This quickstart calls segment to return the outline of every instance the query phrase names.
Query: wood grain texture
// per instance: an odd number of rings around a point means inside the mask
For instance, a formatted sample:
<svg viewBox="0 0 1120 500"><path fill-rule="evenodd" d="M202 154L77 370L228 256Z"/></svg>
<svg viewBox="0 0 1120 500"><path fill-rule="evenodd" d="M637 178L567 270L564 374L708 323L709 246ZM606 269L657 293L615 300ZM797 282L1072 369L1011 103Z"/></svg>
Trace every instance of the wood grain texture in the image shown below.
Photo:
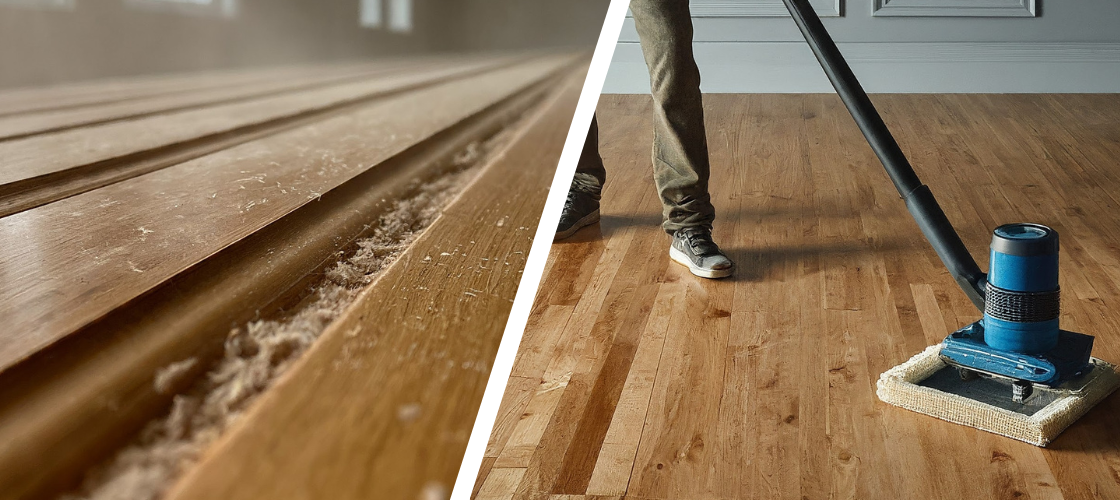
<svg viewBox="0 0 1120 500"><path fill-rule="evenodd" d="M187 383L221 355L231 325L241 325L291 308L307 295L310 285L322 279L323 267L333 265L354 240L381 226L370 224L415 190L415 184L447 173L465 151L479 150L479 143L519 124L553 88L547 80L518 93L479 114L431 137L352 179L201 262L0 374L0 485L0 499L42 497L77 483L92 463L100 463L153 419L166 415L175 391L158 391L151 380L160 369L185 358L194 358L196 369L182 380ZM354 153L336 149L335 157Z"/></svg>
<svg viewBox="0 0 1120 500"><path fill-rule="evenodd" d="M228 106L220 104L187 111L158 113L145 119L138 118L71 130L61 136L110 143L109 151L124 152L122 156L114 156L86 164L80 163L88 159L79 155L71 159L78 163L55 172L14 181L0 186L0 218L71 196L283 132L303 127L348 112L353 108L374 100L440 82L440 78L425 78L424 73L440 72L441 58L428 58L410 63L380 63L379 68L396 68L385 73L389 78L364 78L374 82L332 85L324 89L311 88L299 94L234 102L232 107L253 110L249 115L264 112L263 119L242 120L248 116L238 116L234 128L216 132L204 126L216 117L230 116ZM120 139L138 131L128 123L138 122L163 129L186 128L202 134L182 141L156 145L144 142L160 135L159 131L144 136L137 142ZM371 86L382 90L368 94L339 99L338 91ZM452 77L463 77L473 71L469 62L441 60L452 72L459 63L467 64L466 69ZM59 134L47 134L28 143L42 146L58 138ZM499 58L490 68L500 67L506 58Z"/></svg>
<svg viewBox="0 0 1120 500"><path fill-rule="evenodd" d="M705 99L713 171L712 194L717 210L714 236L739 266L734 277L723 281L702 280L669 261L648 157L652 134L648 96L603 96L600 103L601 150L609 171L600 224L554 245L477 484L477 499L669 499L1120 498L1120 434L1113 424L1120 397L1112 396L1044 449L888 406L873 395L878 375L979 317L926 243L839 99L831 95L708 95ZM1062 234L1063 327L1097 336L1095 356L1120 362L1120 97L1105 95L880 95L874 99L901 144L983 267L992 227L1024 219L1052 225Z"/></svg>
<svg viewBox="0 0 1120 500"><path fill-rule="evenodd" d="M317 199L320 195L428 137L483 110L551 74L572 58L556 55L447 82L370 104L348 113L34 209L0 219L0 303L7 327L0 332L0 371L149 290L173 276L296 209Z"/></svg>
<svg viewBox="0 0 1120 500"><path fill-rule="evenodd" d="M138 119L0 142L0 157L4 158L4 169L0 171L0 187L90 165L223 133L356 101L381 94L389 94L450 78L499 64L503 61L484 57L483 60L468 60L456 65L436 64L383 78L331 86L317 91L267 97L211 108L192 109Z"/></svg>
<svg viewBox="0 0 1120 500"><path fill-rule="evenodd" d="M455 477L523 267L584 78L585 67L564 79L560 89L512 142L417 241L324 334L316 344L169 495L170 499L239 498L420 498L421 491L451 487ZM404 405L418 405L420 412L415 420L400 420L398 411Z"/></svg>
<svg viewBox="0 0 1120 500"><path fill-rule="evenodd" d="M198 107L220 105L248 99L299 91L375 77L380 73L405 70L410 66L415 66L424 62L419 58L413 61L403 60L364 65L360 67L305 69L301 72L290 70L264 79L258 74L250 73L244 82L234 81L216 88L204 86L200 89L156 94L100 104L24 113L11 116L0 116L0 141L108 122L129 119Z"/></svg>
<svg viewBox="0 0 1120 500"><path fill-rule="evenodd" d="M251 84L320 71L327 73L351 68L357 66L353 64L327 64L319 66L290 66L211 71L117 78L48 86L41 86L0 90L0 116L6 117L14 115L109 104L186 92L210 90L232 85Z"/></svg>

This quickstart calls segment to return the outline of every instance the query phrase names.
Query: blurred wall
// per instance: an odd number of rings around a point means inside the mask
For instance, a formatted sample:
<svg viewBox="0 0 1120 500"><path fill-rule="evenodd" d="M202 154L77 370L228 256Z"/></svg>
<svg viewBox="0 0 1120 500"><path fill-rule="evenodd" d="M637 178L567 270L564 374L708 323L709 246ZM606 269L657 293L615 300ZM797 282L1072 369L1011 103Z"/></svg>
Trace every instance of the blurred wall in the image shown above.
<svg viewBox="0 0 1120 500"><path fill-rule="evenodd" d="M58 0L0 0L0 87L29 86L108 77L225 68L342 60L433 50L432 20L435 0L414 2L413 32L397 33L384 28L370 29L359 26L359 0L236 0L236 13L224 18L218 9L190 9L198 5L161 5L159 0L63 0L59 3L72 2L73 9L36 7L37 2L49 2Z"/></svg>
<svg viewBox="0 0 1120 500"><path fill-rule="evenodd" d="M443 22L442 31L446 36L439 40L438 46L441 50L456 51L513 49L529 47L582 47L593 48L601 31L609 0L457 0L440 7L449 14L439 20Z"/></svg>
<svg viewBox="0 0 1120 500"><path fill-rule="evenodd" d="M202 0L215 8L198 8L189 1L169 2L158 0L0 0L0 88L43 85L109 77L228 68L348 60L400 54L556 47L593 46L600 31L609 0L412 0L413 31L403 34L384 28L364 28L359 25L360 0ZM236 5L234 16L222 16L219 6L227 1ZM386 10L391 0L381 0Z"/></svg>

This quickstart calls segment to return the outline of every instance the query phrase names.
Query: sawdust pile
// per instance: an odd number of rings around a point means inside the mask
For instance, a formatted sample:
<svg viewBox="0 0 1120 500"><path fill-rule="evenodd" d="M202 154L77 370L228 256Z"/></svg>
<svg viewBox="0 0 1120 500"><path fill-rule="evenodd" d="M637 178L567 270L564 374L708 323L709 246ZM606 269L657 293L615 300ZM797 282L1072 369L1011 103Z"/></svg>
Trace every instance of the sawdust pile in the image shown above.
<svg viewBox="0 0 1120 500"><path fill-rule="evenodd" d="M448 173L414 188L412 196L397 202L379 220L371 236L360 239L354 254L325 271L324 278L294 312L282 318L253 321L231 331L225 343L224 356L188 391L174 396L171 411L166 417L150 422L133 442L105 463L89 472L78 492L61 496L65 500L154 500L160 498L178 476L196 462L204 450L296 359L304 352L356 297L362 288L370 283L424 231L478 171L471 166L479 165L482 147L473 144L455 158ZM197 363L193 358L174 363L156 376L156 390L165 391L170 381Z"/></svg>

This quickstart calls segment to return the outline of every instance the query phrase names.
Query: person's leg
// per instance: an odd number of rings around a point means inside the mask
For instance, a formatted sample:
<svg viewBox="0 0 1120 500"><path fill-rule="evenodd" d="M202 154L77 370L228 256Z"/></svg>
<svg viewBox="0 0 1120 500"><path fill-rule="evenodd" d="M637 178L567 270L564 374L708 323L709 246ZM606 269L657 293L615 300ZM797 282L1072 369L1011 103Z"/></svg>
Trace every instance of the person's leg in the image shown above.
<svg viewBox="0 0 1120 500"><path fill-rule="evenodd" d="M606 175L605 168L598 150L598 140L597 119L593 116L577 167L553 241L568 238L582 228L593 224L599 221L599 202Z"/></svg>
<svg viewBox="0 0 1120 500"><path fill-rule="evenodd" d="M645 59L649 69L655 116L653 154L654 174L664 212L663 229L672 236L669 254L673 260L688 267L694 275L709 278L720 278L732 275L733 264L712 240L711 230L715 212L709 194L710 167L706 140L700 84L700 74L694 58L692 44L693 30L687 0L632 0L630 4Z"/></svg>
<svg viewBox="0 0 1120 500"><path fill-rule="evenodd" d="M630 4L645 59L649 69L655 116L654 127L653 161L655 178L664 209L664 229L671 234L684 227L711 227L714 211L708 190L710 169L700 88L700 74L694 58L692 45L693 31L687 0L632 0Z"/></svg>
<svg viewBox="0 0 1120 500"><path fill-rule="evenodd" d="M576 172L571 189L593 194L596 200L600 198L603 186L606 180L606 171L598 149L598 136L597 117L593 115L579 161L578 160Z"/></svg>

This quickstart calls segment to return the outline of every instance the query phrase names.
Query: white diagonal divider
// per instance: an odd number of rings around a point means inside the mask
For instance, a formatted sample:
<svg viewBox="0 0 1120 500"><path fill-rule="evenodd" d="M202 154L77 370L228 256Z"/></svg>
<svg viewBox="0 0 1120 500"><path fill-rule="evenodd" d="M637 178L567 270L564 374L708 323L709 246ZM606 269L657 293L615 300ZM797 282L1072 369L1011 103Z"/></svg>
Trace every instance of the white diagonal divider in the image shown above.
<svg viewBox="0 0 1120 500"><path fill-rule="evenodd" d="M622 26L629 0L611 0L602 29L558 164L557 168L510 313L491 371L487 385L452 493L450 500L468 500L481 466L487 443L490 437L524 332L543 273L556 226L581 153L593 113L598 101Z"/></svg>

